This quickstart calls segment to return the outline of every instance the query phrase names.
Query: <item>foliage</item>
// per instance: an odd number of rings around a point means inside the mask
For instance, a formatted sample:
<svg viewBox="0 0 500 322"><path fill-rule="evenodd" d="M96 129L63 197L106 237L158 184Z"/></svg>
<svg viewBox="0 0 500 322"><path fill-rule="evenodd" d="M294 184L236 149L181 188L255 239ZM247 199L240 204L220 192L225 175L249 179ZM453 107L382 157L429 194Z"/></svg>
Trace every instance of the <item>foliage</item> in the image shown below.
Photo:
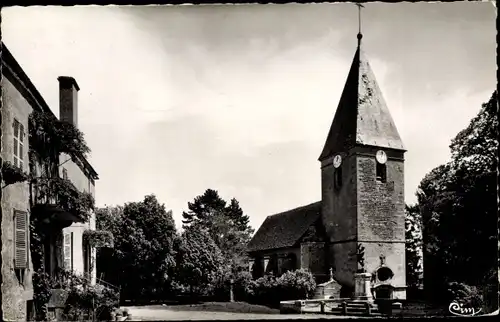
<svg viewBox="0 0 500 322"><path fill-rule="evenodd" d="M364 250L365 250L364 246L360 243L357 244L356 255L358 266L358 273L362 273L365 272L365 255Z"/></svg>
<svg viewBox="0 0 500 322"><path fill-rule="evenodd" d="M406 245L405 249L406 267L406 283L409 288L417 289L421 284L422 264L421 266L422 257L421 253L422 247L421 224L421 217L417 205L409 206L405 206L405 235Z"/></svg>
<svg viewBox="0 0 500 322"><path fill-rule="evenodd" d="M293 271L289 271L285 273L278 278L272 275L266 275L256 280L250 282L250 284L247 288L249 301L253 303L267 305L273 307L279 305L279 302L285 300L294 300L310 298L313 295L316 288L316 284L313 275L308 270L302 269Z"/></svg>
<svg viewBox="0 0 500 322"><path fill-rule="evenodd" d="M39 158L46 160L61 153L66 153L71 155L76 154L80 154L85 157L90 151L86 143L82 132L78 130L75 126L67 122L59 120L54 116L47 113L35 110L30 114L29 121L30 145L34 150Z"/></svg>
<svg viewBox="0 0 500 322"><path fill-rule="evenodd" d="M482 300L482 295L478 287L466 285L465 283L449 282L447 288L448 294L447 298L449 302L456 301L460 303L467 304L467 306L477 308L482 308L483 305Z"/></svg>
<svg viewBox="0 0 500 322"><path fill-rule="evenodd" d="M252 278L252 274L247 271L242 271L237 273L236 278L235 276L233 287L234 297L236 301L248 301L249 299L248 294L249 296L251 286Z"/></svg>
<svg viewBox="0 0 500 322"><path fill-rule="evenodd" d="M249 298L251 303L258 304L267 305L273 307L280 303L279 294L278 283L275 276L271 275L265 275L253 281L249 288Z"/></svg>
<svg viewBox="0 0 500 322"><path fill-rule="evenodd" d="M91 194L86 192L81 192L67 179L54 177L52 178L36 178L35 180L37 193L34 202L36 204L49 204L55 201L61 208L73 214L83 222L89 221L90 211L94 209L94 200Z"/></svg>
<svg viewBox="0 0 500 322"><path fill-rule="evenodd" d="M277 280L280 290L281 296L280 300L284 300L305 299L310 298L314 293L316 286L315 280L312 274L308 271L303 269L292 271L288 271L281 275Z"/></svg>
<svg viewBox="0 0 500 322"><path fill-rule="evenodd" d="M49 275L42 270L43 269L39 269L34 271L32 276L33 290L33 298L34 304L36 308L36 314L35 321L43 321L47 320L47 307L46 305L49 301L51 296L52 280Z"/></svg>
<svg viewBox="0 0 500 322"><path fill-rule="evenodd" d="M229 204L226 208L226 214L234 223L234 224L239 231L246 232L251 235L253 233L253 229L250 227L249 220L249 216L244 214L242 209L240 206L238 201L234 198L232 198Z"/></svg>
<svg viewBox="0 0 500 322"><path fill-rule="evenodd" d="M211 189L207 189L203 195L196 197L192 203L188 202L189 211L182 214L183 218L183 229L197 222L203 222L207 227L210 223L210 220L215 213L219 213L223 211L226 207L226 203L219 195L217 191Z"/></svg>
<svg viewBox="0 0 500 322"><path fill-rule="evenodd" d="M99 248L103 247L109 248L113 248L113 246L114 242L112 233L108 231L100 230L92 230L88 229L90 230L85 230L82 237L83 239L83 243L86 244L90 245L92 247Z"/></svg>
<svg viewBox="0 0 500 322"><path fill-rule="evenodd" d="M2 165L2 180L6 183L4 184L8 185L28 180L28 175L20 168L7 161L4 161Z"/></svg>
<svg viewBox="0 0 500 322"><path fill-rule="evenodd" d="M114 289L101 285L91 285L73 284L69 289L69 293L67 303L65 309L65 315L68 320L75 321L80 320L90 315L91 317L94 313L97 320L110 320L111 313L119 304L119 293Z"/></svg>
<svg viewBox="0 0 500 322"><path fill-rule="evenodd" d="M482 285L483 303L484 303L483 308L483 313L490 313L498 309L498 306L500 294L500 286L498 282L498 268L492 268L489 273L485 277Z"/></svg>
<svg viewBox="0 0 500 322"><path fill-rule="evenodd" d="M216 280L218 274L221 274L221 268L224 260L222 256L221 252L206 230L194 226L186 229L177 241L176 246L177 257L176 276L178 282L189 287L191 296L205 295L203 291L212 283Z"/></svg>
<svg viewBox="0 0 500 322"><path fill-rule="evenodd" d="M419 211L422 217L426 278L426 288L437 300L446 298L447 284L453 282L474 286L482 285L484 277L494 268L498 268L498 257L483 254L498 254L497 180L496 176L498 143L497 132L498 123L497 114L497 96L496 91L488 103L484 104L476 117L472 119L468 127L459 133L452 141L451 146L452 160L448 163L439 166L426 175L421 182L417 194Z"/></svg>
<svg viewBox="0 0 500 322"><path fill-rule="evenodd" d="M97 255L99 273L103 273L107 282L117 285L121 285L121 298L132 300L141 298L146 299L160 299L170 290L175 266L175 257L174 242L177 237L175 226L171 211L166 211L165 206L159 203L154 195L144 196L144 201L127 203L123 206L102 208L96 210L97 229L109 231L114 236L114 248L100 251Z"/></svg>
<svg viewBox="0 0 500 322"><path fill-rule="evenodd" d="M233 277L240 271L245 269L246 244L250 241L253 230L249 225L249 217L244 214L237 200L233 198L228 205L219 195L217 190L207 189L204 194L196 197L193 202L188 203L189 211L182 214L183 218L183 228L198 227L195 229L206 229L210 236L221 251L227 265L223 269L228 272L226 282L227 284L229 278Z"/></svg>

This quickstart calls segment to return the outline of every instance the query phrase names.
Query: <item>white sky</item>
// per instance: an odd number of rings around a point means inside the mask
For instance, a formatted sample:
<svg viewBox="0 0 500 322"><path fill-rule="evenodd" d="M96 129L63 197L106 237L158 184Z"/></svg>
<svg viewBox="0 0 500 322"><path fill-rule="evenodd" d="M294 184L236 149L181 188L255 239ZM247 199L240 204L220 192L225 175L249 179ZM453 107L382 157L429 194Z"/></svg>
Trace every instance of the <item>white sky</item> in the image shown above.
<svg viewBox="0 0 500 322"><path fill-rule="evenodd" d="M320 165L317 161L334 115L355 50L358 24L356 7L351 4L290 5L120 7L12 7L2 9L2 32L3 40L54 112L58 116L58 75L74 76L79 85L79 126L92 150L90 161L101 177L96 186L96 201L98 206L141 200L147 194L153 193L173 212L177 225L181 226L181 214L189 201L209 188L216 189L226 200L236 196L255 229L271 214L320 200ZM496 47L495 8L489 3L396 3L367 3L363 12L363 45L406 148L405 179L406 203L415 202L415 190L426 172L449 159L449 142L479 110L481 103L487 101L496 87Z"/></svg>

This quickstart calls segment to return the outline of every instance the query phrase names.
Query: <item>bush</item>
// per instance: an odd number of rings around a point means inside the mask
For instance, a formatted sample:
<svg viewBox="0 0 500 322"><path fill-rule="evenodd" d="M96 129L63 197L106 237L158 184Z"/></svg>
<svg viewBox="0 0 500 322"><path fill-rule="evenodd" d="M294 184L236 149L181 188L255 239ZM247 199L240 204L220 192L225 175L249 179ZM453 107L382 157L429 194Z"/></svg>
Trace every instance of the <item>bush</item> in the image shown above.
<svg viewBox="0 0 500 322"><path fill-rule="evenodd" d="M253 281L252 282L249 287L249 293L248 295L250 303L266 305L274 307L278 304L279 306L279 299L278 284L276 278L272 275L265 275L265 276Z"/></svg>
<svg viewBox="0 0 500 322"><path fill-rule="evenodd" d="M234 281L233 289L235 302L236 301L242 301L247 302L249 299L249 295L251 291L252 278L252 274L251 273L246 271L241 271L243 272L238 273Z"/></svg>
<svg viewBox="0 0 500 322"><path fill-rule="evenodd" d="M209 293L215 301L225 302L230 300L231 276L230 274L223 274L214 280L213 284L209 287ZM246 271L239 271L233 279L233 293L234 301L248 301L248 295L250 291L250 285L252 281L252 277L250 273Z"/></svg>
<svg viewBox="0 0 500 322"><path fill-rule="evenodd" d="M289 271L284 274L276 280L280 290L280 300L290 300L307 299L311 297L314 293L316 287L316 283L312 274L308 270L300 269L295 271Z"/></svg>
<svg viewBox="0 0 500 322"><path fill-rule="evenodd" d="M483 308L483 312L490 313L496 311L498 308L499 292L498 269L495 268L494 267L486 277L483 285L483 300L484 304Z"/></svg>
<svg viewBox="0 0 500 322"><path fill-rule="evenodd" d="M87 318L91 318L95 315L96 320L110 320L112 311L119 306L119 292L111 288L99 284L91 285L85 279L80 276L69 273L59 287L68 290L68 297L64 313L67 320L81 320Z"/></svg>
<svg viewBox="0 0 500 322"><path fill-rule="evenodd" d="M477 287L468 285L464 283L450 282L447 288L448 299L451 303L451 301L456 301L465 304L474 308L482 308L483 306L482 295L480 291Z"/></svg>
<svg viewBox="0 0 500 322"><path fill-rule="evenodd" d="M247 287L247 297L250 302L257 304L267 305L273 307L279 306L279 301L290 300L296 300L310 298L314 293L316 285L313 275L308 271L303 269L285 272L281 277L277 278L271 275L267 275L249 283Z"/></svg>
<svg viewBox="0 0 500 322"><path fill-rule="evenodd" d="M45 321L47 318L47 308L46 304L49 302L51 295L52 281L49 275L41 270L36 270L33 274L32 278L33 284L34 297L33 298L36 309L36 314L35 321Z"/></svg>

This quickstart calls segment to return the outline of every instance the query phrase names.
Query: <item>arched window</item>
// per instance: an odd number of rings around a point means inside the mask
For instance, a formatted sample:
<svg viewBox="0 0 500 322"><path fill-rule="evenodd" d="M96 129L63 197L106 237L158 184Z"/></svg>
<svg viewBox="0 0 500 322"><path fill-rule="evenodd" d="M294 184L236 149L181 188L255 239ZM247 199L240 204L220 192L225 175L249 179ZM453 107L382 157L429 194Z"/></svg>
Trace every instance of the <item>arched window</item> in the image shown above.
<svg viewBox="0 0 500 322"><path fill-rule="evenodd" d="M342 169L343 168L339 167L334 170L334 186L336 190L339 190L341 188L342 184Z"/></svg>
<svg viewBox="0 0 500 322"><path fill-rule="evenodd" d="M385 183L387 180L387 173L386 164L382 164L378 162L376 164L376 179L378 182Z"/></svg>

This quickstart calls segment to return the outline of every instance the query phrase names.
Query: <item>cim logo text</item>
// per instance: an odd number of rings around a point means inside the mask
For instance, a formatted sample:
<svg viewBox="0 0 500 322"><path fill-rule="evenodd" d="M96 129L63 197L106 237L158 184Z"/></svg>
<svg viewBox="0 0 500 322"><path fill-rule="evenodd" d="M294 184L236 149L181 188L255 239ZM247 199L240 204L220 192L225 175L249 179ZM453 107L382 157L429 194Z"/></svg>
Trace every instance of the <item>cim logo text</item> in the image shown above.
<svg viewBox="0 0 500 322"><path fill-rule="evenodd" d="M466 304L457 302L458 301L452 301L454 302L450 303L449 308L450 313L451 313L458 316L472 316L476 315L481 312L481 309L477 310L474 308Z"/></svg>

